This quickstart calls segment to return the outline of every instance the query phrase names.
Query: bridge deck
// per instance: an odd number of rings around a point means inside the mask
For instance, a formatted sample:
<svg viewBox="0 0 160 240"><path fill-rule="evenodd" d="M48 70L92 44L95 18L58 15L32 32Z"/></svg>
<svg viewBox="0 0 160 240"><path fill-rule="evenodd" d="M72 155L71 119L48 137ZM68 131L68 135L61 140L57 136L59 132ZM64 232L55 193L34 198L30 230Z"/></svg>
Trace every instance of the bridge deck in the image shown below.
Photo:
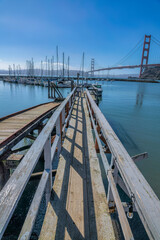
<svg viewBox="0 0 160 240"><path fill-rule="evenodd" d="M52 103L47 103L36 106L22 111L15 113L17 114L12 114L8 116L1 118L0 119L0 147L2 147L16 136L22 132L30 125L34 122L40 118L48 112L53 109L59 105L59 103L58 103L50 102Z"/></svg>
<svg viewBox="0 0 160 240"><path fill-rule="evenodd" d="M75 102L65 139L62 148L57 172L52 191L51 199L48 205L45 217L40 236L40 239L46 240L55 239L115 239L114 233L110 216L107 203L105 191L103 186L99 164L94 145L93 137L85 98L80 97Z"/></svg>

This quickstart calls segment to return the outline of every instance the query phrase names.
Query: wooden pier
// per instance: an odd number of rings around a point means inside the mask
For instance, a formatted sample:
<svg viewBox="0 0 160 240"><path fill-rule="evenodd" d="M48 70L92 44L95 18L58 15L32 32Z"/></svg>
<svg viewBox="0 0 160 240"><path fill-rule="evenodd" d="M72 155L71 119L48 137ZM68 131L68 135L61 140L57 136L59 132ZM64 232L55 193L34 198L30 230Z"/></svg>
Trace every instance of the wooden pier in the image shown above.
<svg viewBox="0 0 160 240"><path fill-rule="evenodd" d="M75 102L71 116L66 136L62 148L59 161L59 165L53 187L53 200L49 203L39 239L47 239L45 240L54 239L115 239L107 202L101 176L97 155L95 149L87 107L85 97L79 97ZM24 230L23 234L25 234Z"/></svg>
<svg viewBox="0 0 160 240"><path fill-rule="evenodd" d="M96 239L102 240L105 239L116 239L115 229L112 223L112 212L117 213L123 234L125 239L134 239L134 235L132 232L127 216L130 218L136 210L146 231L150 239L160 239L160 202L150 186L136 166L134 162L138 157L131 158L87 90L78 92L76 87L54 112L48 122L22 160L0 193L0 239L2 238L15 209L38 161L43 152L44 154L44 169L38 186L26 217L18 239L24 240L29 239L35 224L42 198L45 193L46 205L46 211L39 237L40 240L60 239ZM59 159L55 178L52 178L52 167L55 160L55 155ZM117 186L119 185L128 198L128 202L122 202ZM102 168L108 181L108 188L107 193L102 176ZM55 128L56 134L53 141L51 141L53 130Z"/></svg>

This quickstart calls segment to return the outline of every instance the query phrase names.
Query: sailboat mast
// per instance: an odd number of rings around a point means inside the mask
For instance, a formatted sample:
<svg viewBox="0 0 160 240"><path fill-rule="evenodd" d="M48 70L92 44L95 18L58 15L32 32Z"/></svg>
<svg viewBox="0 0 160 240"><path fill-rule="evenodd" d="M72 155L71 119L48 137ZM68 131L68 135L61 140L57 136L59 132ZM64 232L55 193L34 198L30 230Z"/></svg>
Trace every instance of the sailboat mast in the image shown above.
<svg viewBox="0 0 160 240"><path fill-rule="evenodd" d="M63 74L63 81L64 79L64 51L63 54L63 71L62 76Z"/></svg>
<svg viewBox="0 0 160 240"><path fill-rule="evenodd" d="M84 53L83 51L82 64L82 84L83 86L83 82L84 78L83 80L84 76Z"/></svg>
<svg viewBox="0 0 160 240"><path fill-rule="evenodd" d="M58 79L58 60L59 62L58 57L58 46L56 47L57 59L57 81Z"/></svg>
<svg viewBox="0 0 160 240"><path fill-rule="evenodd" d="M68 55L68 81L69 79L69 65L70 57Z"/></svg>

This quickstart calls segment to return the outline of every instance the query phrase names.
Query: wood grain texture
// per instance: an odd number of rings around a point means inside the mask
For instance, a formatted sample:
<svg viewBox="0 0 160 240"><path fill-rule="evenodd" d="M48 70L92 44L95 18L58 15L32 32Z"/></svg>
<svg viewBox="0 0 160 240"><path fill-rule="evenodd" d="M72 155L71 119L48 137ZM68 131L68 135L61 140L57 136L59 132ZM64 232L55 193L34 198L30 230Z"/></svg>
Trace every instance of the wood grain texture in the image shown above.
<svg viewBox="0 0 160 240"><path fill-rule="evenodd" d="M77 98L72 111L71 117L59 160L59 163L53 187L53 192L51 200L48 205L39 240L61 239L115 239L111 219L109 214L107 202L98 161L94 146L93 138L90 125L90 122L84 98Z"/></svg>
<svg viewBox="0 0 160 240"><path fill-rule="evenodd" d="M152 239L160 239L160 201L148 183L135 164L122 144L108 122L96 104L87 90L86 90L89 101L94 112L96 118L101 128L101 130L107 142L108 147L116 160L116 164L123 180L130 195L133 196L136 209L147 232L151 240Z"/></svg>
<svg viewBox="0 0 160 240"><path fill-rule="evenodd" d="M50 102L33 108L13 115L13 116L11 115L7 118L0 120L0 146L4 145L3 143L10 139L13 139L15 135L17 136L19 132L23 131L23 129L27 128L28 125L35 121L49 111L53 109L59 105L59 103Z"/></svg>
<svg viewBox="0 0 160 240"><path fill-rule="evenodd" d="M52 132L57 120L60 116L60 114L63 110L65 106L74 93L75 89L68 95L68 96L60 105L57 109L52 115L43 129L26 154L7 182L3 188L0 192L0 239L1 239L6 228L20 199L23 192L27 183L28 182L33 171L44 149L46 143ZM52 157L54 154L54 149L52 145Z"/></svg>

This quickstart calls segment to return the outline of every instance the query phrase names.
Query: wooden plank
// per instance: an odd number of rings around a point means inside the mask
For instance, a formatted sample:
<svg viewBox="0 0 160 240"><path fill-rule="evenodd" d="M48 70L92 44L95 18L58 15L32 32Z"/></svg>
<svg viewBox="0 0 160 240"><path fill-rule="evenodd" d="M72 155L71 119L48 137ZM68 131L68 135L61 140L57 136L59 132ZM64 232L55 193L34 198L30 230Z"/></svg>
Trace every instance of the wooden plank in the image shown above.
<svg viewBox="0 0 160 240"><path fill-rule="evenodd" d="M93 117L91 113L91 109L90 109L88 101L87 100L87 105L89 110L89 114L90 114L92 125L94 129L95 136L97 140L97 142L100 152L104 168L106 175L108 179L108 189L111 188L114 199L117 209L118 215L121 225L125 239L133 239L133 236L128 222L127 219L122 203L117 189L116 186L114 179L112 175L112 170L111 170L106 156L104 153L101 142L100 141L99 136L97 130L97 126L96 128L95 123Z"/></svg>
<svg viewBox="0 0 160 240"><path fill-rule="evenodd" d="M134 156L132 156L133 161L138 161L148 158L148 154L149 153L145 152Z"/></svg>
<svg viewBox="0 0 160 240"><path fill-rule="evenodd" d="M10 161L20 161L23 157L25 155L20 154L16 154L12 153L14 154L9 155L7 159L5 160Z"/></svg>
<svg viewBox="0 0 160 240"><path fill-rule="evenodd" d="M7 133L3 132L0 132L0 136L2 137L6 137L6 138L12 134L14 133L5 132Z"/></svg>
<svg viewBox="0 0 160 240"><path fill-rule="evenodd" d="M53 188L53 198L48 205L39 240L62 239L115 239L112 225L107 203L104 189L99 168L99 172L97 174L97 167L99 167L94 161L97 162L97 158L94 147L92 133L88 126L84 129L85 122L83 122L83 117L82 113L83 109L83 105L81 105L81 98L75 102L65 139L63 144ZM84 148L84 139L87 135L90 140L87 147L91 147L89 156L90 160L94 162L92 169L91 167L92 175L92 180L94 183L87 184L90 179L87 172L89 167L89 161L87 153L86 154L87 148ZM91 188L94 188L93 198L91 197L92 193ZM92 223L96 221L96 226ZM89 219L88 212L90 212L90 217ZM94 156L94 160L92 160L93 154ZM98 182L96 181L98 176ZM93 153L94 149L95 156ZM93 214L95 210L95 215ZM95 220L92 219L98 218Z"/></svg>
<svg viewBox="0 0 160 240"><path fill-rule="evenodd" d="M10 132L14 131L20 127L18 125L16 126L11 125L13 126L9 125L11 124L7 125L6 123L6 126L0 127L0 132L7 132L12 131ZM6 129L6 127L7 127L7 128Z"/></svg>
<svg viewBox="0 0 160 240"><path fill-rule="evenodd" d="M55 237L57 221L58 220L57 216L59 209L59 201L61 193L62 184L63 184L64 173L66 166L66 161L61 155L60 157L57 172L54 183L53 190L55 196L54 203L54 210L50 201L48 204L47 210L45 216L45 217L40 235L39 239L43 240L47 239L46 240L54 239Z"/></svg>
<svg viewBox="0 0 160 240"><path fill-rule="evenodd" d="M71 151L71 145L72 147L71 141L67 140L73 138L74 130L73 128L69 126L65 140L63 145L61 154L59 160L58 168L53 187L54 199L54 206L53 208L51 201L48 205L45 217L40 235L39 239L43 240L47 240L54 239L56 235L56 227L57 229L58 218L59 213L60 215L60 207L63 211L66 207L66 203L61 199L65 193L62 192L62 187L64 183L65 187L65 188L67 192L68 186L66 178L64 182L65 174L65 168L66 170L69 168L70 164L71 156L70 157ZM64 221L63 220L58 223L62 225L63 226L64 225ZM75 124L71 125L74 127ZM63 153L67 150L65 154ZM60 206L60 202L61 203L61 207ZM60 234L60 232L57 233L58 234Z"/></svg>
<svg viewBox="0 0 160 240"><path fill-rule="evenodd" d="M6 141L13 138L15 134L17 134L25 128L34 121L36 121L36 119L41 117L44 114L50 110L51 110L60 104L58 103L49 103L38 107L33 110L29 110L25 112L23 112L17 115L15 115L0 121L0 136L6 136ZM19 122L20 124L19 128L15 127L14 129L14 124L18 124L19 126ZM0 140L1 147L4 141L4 139L0 139ZM35 114L35 109L37 110L38 114ZM29 113L31 112L32 114ZM5 125L5 130L4 128Z"/></svg>
<svg viewBox="0 0 160 240"><path fill-rule="evenodd" d="M5 116L1 118L0 117L0 122L3 120L5 120L14 116L18 114L25 113L23 112L28 111L39 107L49 105L47 104L51 104L54 102L50 102L48 103L43 103L29 108L19 111L9 115Z"/></svg>
<svg viewBox="0 0 160 240"><path fill-rule="evenodd" d="M38 178L42 176L43 172L34 172L36 173L32 173L31 178ZM57 171L58 170L53 169L55 170L52 170L52 174L55 175Z"/></svg>
<svg viewBox="0 0 160 240"><path fill-rule="evenodd" d="M26 128L17 136L16 136L7 143L4 147L0 149L0 161L3 157L3 154L10 150L13 146L14 146L29 133L33 130L38 127L38 126L42 121L50 116L51 116L52 112L47 112L47 113L43 115ZM40 128L42 131L41 127Z"/></svg>
<svg viewBox="0 0 160 240"><path fill-rule="evenodd" d="M45 170L44 171L43 173L37 189L31 205L30 207L26 218L19 236L18 240L25 240L30 239L30 238L32 231L36 218L39 208L44 191L49 175L49 172Z"/></svg>
<svg viewBox="0 0 160 240"><path fill-rule="evenodd" d="M88 91L86 90L88 98L97 119L101 128L103 134L112 153L116 159L117 165L120 172L122 178L126 186L129 193L134 199L134 203L136 207L137 211L148 234L151 239L160 239L160 202L156 195L139 170L133 161L120 141L104 116L93 100Z"/></svg>
<svg viewBox="0 0 160 240"><path fill-rule="evenodd" d="M82 125L83 124L78 121L78 117L82 115L82 113L81 98L77 100L77 109L72 112L77 116L76 120L72 118L71 117L70 127L74 128L74 133L72 132L73 135L70 135L69 139L73 140L71 151L71 160L70 173L68 186L68 190L66 206L66 210L68 214L66 221L67 221L71 218L73 222L77 228L79 232L79 236L83 237L84 239L85 235L85 224L88 225L88 224L89 223L85 222L85 215L84 210L86 202L85 201L86 196L86 191L84 187L84 182L85 174L83 173L85 169L84 165L83 152L82 131ZM65 239L72 239L76 238L76 233L74 232L70 233L69 227L65 229ZM83 175L79 173L82 171ZM79 166L80 169L76 168Z"/></svg>
<svg viewBox="0 0 160 240"><path fill-rule="evenodd" d="M87 108L86 102L84 99L84 108L86 121L87 139L88 148L89 154L89 159L91 175L91 180L93 192L93 196L95 212L96 219L97 235L97 239L115 239L115 237L111 219L107 202L107 200L102 180L100 166L99 167L99 162L95 149L91 126L91 123L89 118L89 114ZM91 239L95 239L94 232L93 230L93 236L92 234Z"/></svg>

